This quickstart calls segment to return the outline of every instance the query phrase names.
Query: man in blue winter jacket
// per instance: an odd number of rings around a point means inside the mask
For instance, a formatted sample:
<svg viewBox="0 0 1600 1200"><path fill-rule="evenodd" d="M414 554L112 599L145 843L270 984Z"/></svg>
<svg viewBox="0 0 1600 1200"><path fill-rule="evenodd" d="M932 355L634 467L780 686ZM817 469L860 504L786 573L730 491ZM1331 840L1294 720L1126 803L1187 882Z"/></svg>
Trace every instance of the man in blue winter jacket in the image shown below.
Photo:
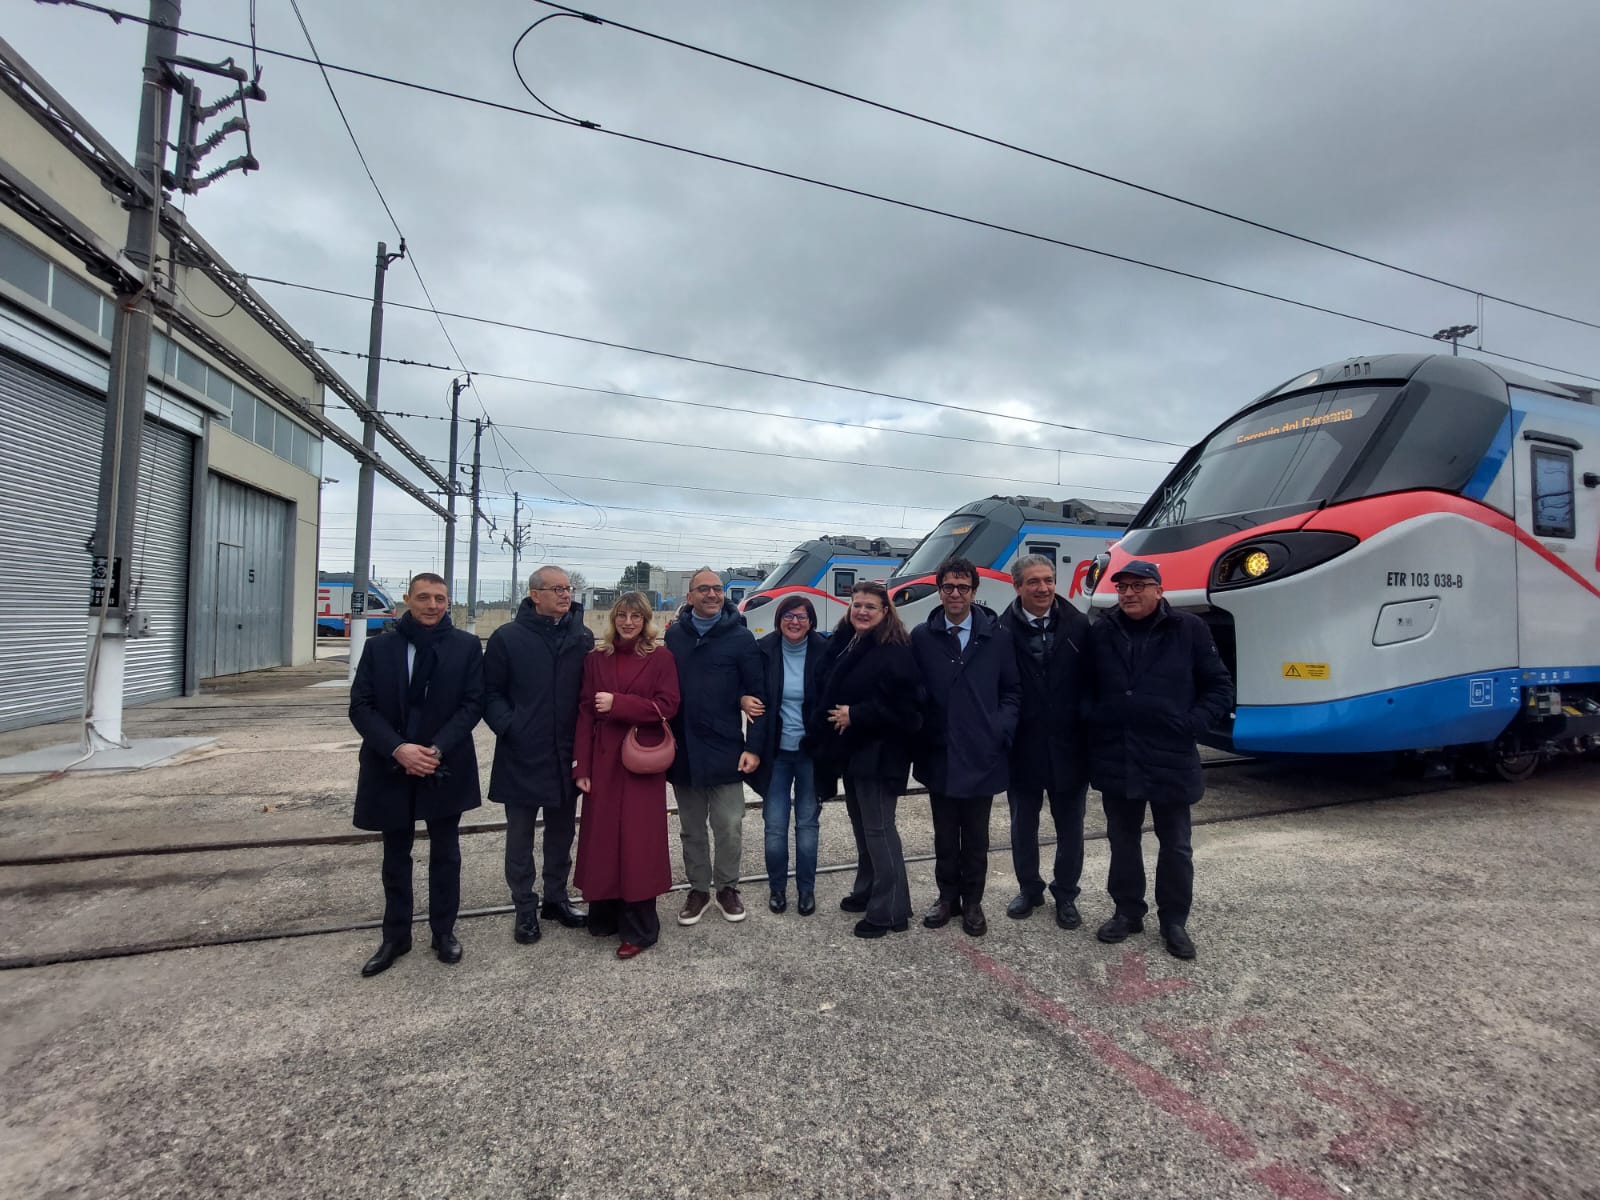
<svg viewBox="0 0 1600 1200"><path fill-rule="evenodd" d="M1147 803L1159 845L1154 895L1161 933L1169 953L1181 959L1195 958L1195 947L1186 929L1193 889L1190 807L1205 790L1196 738L1232 711L1235 687L1207 625L1198 616L1172 608L1163 598L1162 576L1157 563L1135 559L1122 566L1112 578L1119 606L1091 626L1088 639L1093 683L1088 706L1091 783L1101 792L1111 853L1107 889L1115 904L1115 914L1096 930L1100 941L1114 944L1142 931L1147 908L1141 834Z"/></svg>

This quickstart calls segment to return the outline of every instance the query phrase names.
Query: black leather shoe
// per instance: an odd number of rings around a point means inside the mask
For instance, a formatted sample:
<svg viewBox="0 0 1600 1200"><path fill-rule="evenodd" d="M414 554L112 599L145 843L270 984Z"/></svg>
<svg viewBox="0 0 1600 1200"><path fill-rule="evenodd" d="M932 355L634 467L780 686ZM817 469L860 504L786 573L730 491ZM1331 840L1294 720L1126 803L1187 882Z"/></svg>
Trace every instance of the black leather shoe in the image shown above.
<svg viewBox="0 0 1600 1200"><path fill-rule="evenodd" d="M900 933L908 931L909 922L905 919L888 926L877 924L864 918L856 923L853 930L855 936L867 939L875 939L885 936L890 933Z"/></svg>
<svg viewBox="0 0 1600 1200"><path fill-rule="evenodd" d="M775 914L781 914L787 910L788 904L786 894L782 893L774 892L769 895L769 910Z"/></svg>
<svg viewBox="0 0 1600 1200"><path fill-rule="evenodd" d="M973 937L983 936L987 930L987 920L980 903L972 903L963 906L961 916L962 928L964 932Z"/></svg>
<svg viewBox="0 0 1600 1200"><path fill-rule="evenodd" d="M411 948L411 941L407 939L403 941L383 940L378 949L361 968L361 976L372 977L388 969L401 956L409 952Z"/></svg>
<svg viewBox="0 0 1600 1200"><path fill-rule="evenodd" d="M1055 907L1056 911L1056 923L1061 929L1072 930L1080 928L1083 923L1082 918L1074 902L1070 900L1058 900Z"/></svg>
<svg viewBox="0 0 1600 1200"><path fill-rule="evenodd" d="M1119 943L1131 935L1142 932L1144 928L1142 920L1118 912L1096 930L1096 938L1103 943Z"/></svg>
<svg viewBox="0 0 1600 1200"><path fill-rule="evenodd" d="M802 916L809 916L815 913L816 906L814 893L804 892L799 894L797 902L797 913Z"/></svg>
<svg viewBox="0 0 1600 1200"><path fill-rule="evenodd" d="M940 898L925 913L922 919L923 926L932 929L940 928L948 924L952 917L960 914L960 905Z"/></svg>
<svg viewBox="0 0 1600 1200"><path fill-rule="evenodd" d="M1006 915L1014 919L1024 919L1030 916L1034 909L1043 906L1044 900L1042 895L1035 897L1030 896L1025 893L1020 893L1007 904Z"/></svg>
<svg viewBox="0 0 1600 1200"><path fill-rule="evenodd" d="M439 961L448 965L454 965L461 961L463 954L462 946L453 935L446 935L442 937L435 935L431 941L431 945Z"/></svg>
<svg viewBox="0 0 1600 1200"><path fill-rule="evenodd" d="M577 907L566 897L559 900L545 900L541 906L539 915L547 919L554 919L565 928L583 928L587 921L587 912Z"/></svg>
<svg viewBox="0 0 1600 1200"><path fill-rule="evenodd" d="M537 914L532 912L517 917L514 927L514 941L523 944L532 944L540 940L542 933Z"/></svg>
<svg viewBox="0 0 1600 1200"><path fill-rule="evenodd" d="M848 894L838 903L841 911L852 913L865 913L867 906L867 897L852 894Z"/></svg>
<svg viewBox="0 0 1600 1200"><path fill-rule="evenodd" d="M1162 927L1161 932L1168 952L1174 957L1185 960L1193 960L1196 956L1196 949L1184 926L1180 925L1169 925Z"/></svg>

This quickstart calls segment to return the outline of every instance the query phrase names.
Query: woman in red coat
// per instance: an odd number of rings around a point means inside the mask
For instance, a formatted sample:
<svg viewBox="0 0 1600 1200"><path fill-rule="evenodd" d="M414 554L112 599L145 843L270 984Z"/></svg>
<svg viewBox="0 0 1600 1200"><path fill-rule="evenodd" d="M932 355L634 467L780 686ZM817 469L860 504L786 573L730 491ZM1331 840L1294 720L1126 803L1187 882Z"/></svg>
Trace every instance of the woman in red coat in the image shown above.
<svg viewBox="0 0 1600 1200"><path fill-rule="evenodd" d="M585 659L576 742L575 781L584 794L574 880L589 906L588 929L594 936L622 936L616 957L628 960L658 940L660 927L655 898L671 890L665 772L644 776L631 773L622 763L621 750L629 730L638 725L642 745L655 744L662 736L660 721L674 716L680 703L675 663L655 637L648 600L640 592L626 592L611 607L607 636Z"/></svg>

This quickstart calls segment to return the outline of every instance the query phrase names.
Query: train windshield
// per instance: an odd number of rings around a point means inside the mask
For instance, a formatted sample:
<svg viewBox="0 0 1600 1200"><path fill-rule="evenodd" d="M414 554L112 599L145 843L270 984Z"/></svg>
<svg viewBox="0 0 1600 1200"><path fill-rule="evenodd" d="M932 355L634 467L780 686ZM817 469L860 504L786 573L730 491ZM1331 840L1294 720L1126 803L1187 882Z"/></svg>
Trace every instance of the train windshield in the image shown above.
<svg viewBox="0 0 1600 1200"><path fill-rule="evenodd" d="M756 591L765 591L781 586L788 582L795 582L791 577L791 572L808 558L809 552L802 546L796 549L762 581Z"/></svg>
<svg viewBox="0 0 1600 1200"><path fill-rule="evenodd" d="M1213 435L1187 467L1169 477L1151 514L1139 526L1146 528L1172 526L1209 518L1331 499L1383 422L1399 390L1394 387L1340 388L1289 397L1249 412Z"/></svg>
<svg viewBox="0 0 1600 1200"><path fill-rule="evenodd" d="M947 558L955 554L975 527L980 524L981 518L968 514L958 514L947 518L928 534L908 559L893 573L898 577L932 573Z"/></svg>

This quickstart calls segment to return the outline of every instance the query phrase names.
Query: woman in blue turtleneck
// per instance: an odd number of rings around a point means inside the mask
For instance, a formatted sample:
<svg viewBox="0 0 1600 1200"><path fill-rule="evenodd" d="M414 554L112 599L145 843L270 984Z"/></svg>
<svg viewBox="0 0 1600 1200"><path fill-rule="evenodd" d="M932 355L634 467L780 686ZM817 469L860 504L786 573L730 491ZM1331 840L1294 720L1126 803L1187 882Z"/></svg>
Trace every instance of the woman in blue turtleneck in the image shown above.
<svg viewBox="0 0 1600 1200"><path fill-rule="evenodd" d="M765 855L770 891L769 909L778 914L787 909L788 839L791 803L794 811L797 911L804 916L815 912L814 894L820 819L820 806L811 758L800 749L805 712L814 698L826 640L817 631L815 609L806 595L795 593L777 602L774 631L758 641L764 664L764 714L751 722L748 745L760 756L760 765L749 783L764 798Z"/></svg>

